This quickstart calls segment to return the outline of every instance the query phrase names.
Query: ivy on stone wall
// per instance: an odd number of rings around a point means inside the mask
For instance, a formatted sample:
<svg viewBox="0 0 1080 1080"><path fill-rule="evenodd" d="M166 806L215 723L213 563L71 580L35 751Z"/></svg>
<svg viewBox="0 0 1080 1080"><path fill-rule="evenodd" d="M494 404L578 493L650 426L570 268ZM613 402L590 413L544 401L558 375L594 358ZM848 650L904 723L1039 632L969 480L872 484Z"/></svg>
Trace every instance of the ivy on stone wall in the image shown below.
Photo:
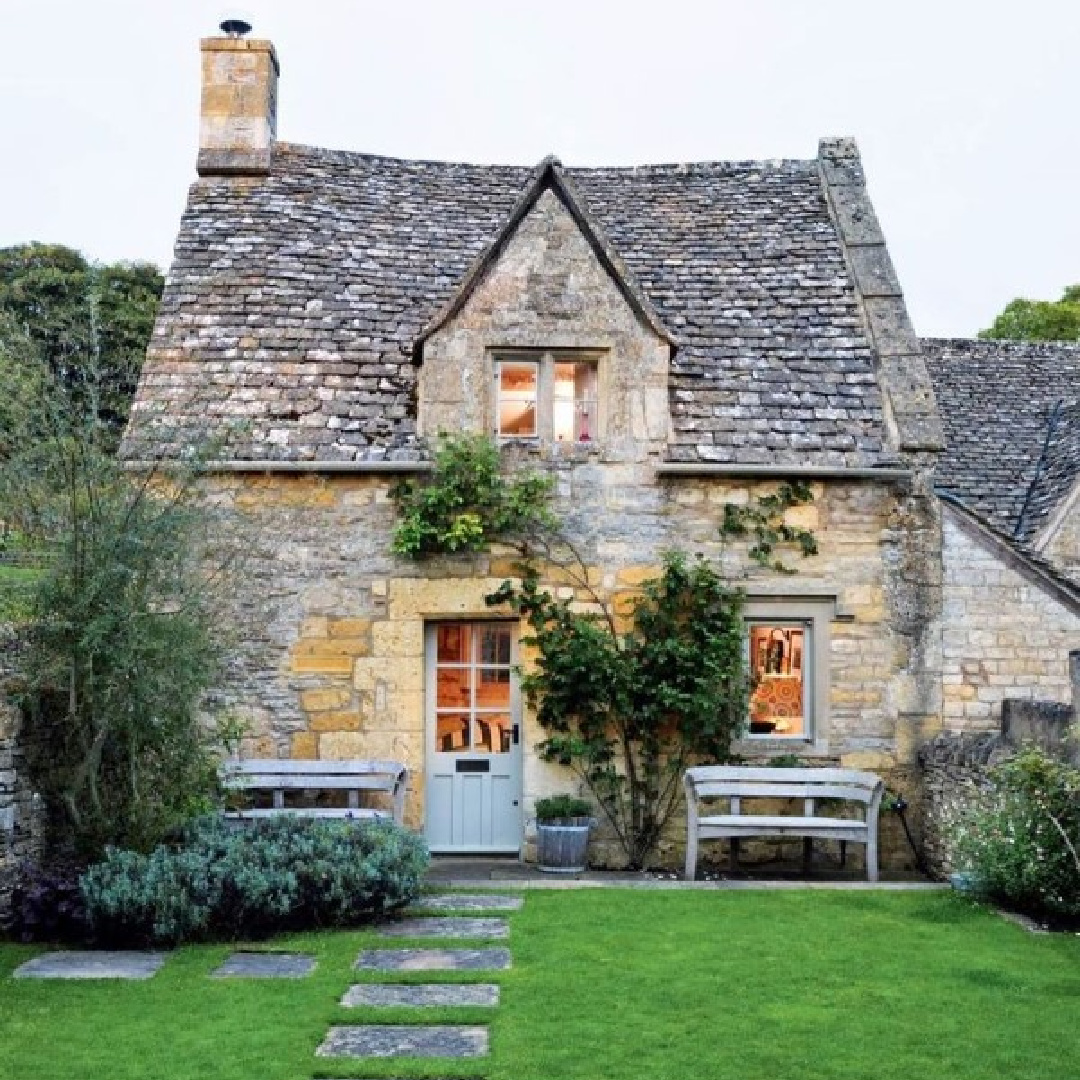
<svg viewBox="0 0 1080 1080"><path fill-rule="evenodd" d="M532 537L551 531L556 524L549 507L554 481L536 470L523 470L511 475L503 470L498 447L488 437L472 435L443 436L437 449L432 473L420 481L408 480L398 485L392 493L401 517L392 542L395 553L417 560L440 554L466 554L487 551L493 541L526 543Z"/></svg>
<svg viewBox="0 0 1080 1080"><path fill-rule="evenodd" d="M784 574L791 574L796 572L774 554L779 546L796 547L805 558L818 553L816 536L812 531L786 522L785 515L788 510L812 502L813 496L811 486L803 481L782 482L774 493L768 494L742 505L727 503L724 507L724 515L720 530L722 538L753 538L746 554L758 564Z"/></svg>

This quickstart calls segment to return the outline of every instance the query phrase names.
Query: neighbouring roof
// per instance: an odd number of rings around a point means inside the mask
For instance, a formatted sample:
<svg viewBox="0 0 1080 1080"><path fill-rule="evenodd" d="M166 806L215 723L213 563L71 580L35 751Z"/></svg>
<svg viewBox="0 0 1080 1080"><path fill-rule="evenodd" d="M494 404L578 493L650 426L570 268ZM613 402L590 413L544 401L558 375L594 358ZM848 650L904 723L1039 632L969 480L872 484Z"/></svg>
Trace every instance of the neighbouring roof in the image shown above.
<svg viewBox="0 0 1080 1080"><path fill-rule="evenodd" d="M263 178L201 178L191 190L129 431L127 454L180 452L205 433L226 437L228 457L258 460L410 460L422 456L415 437L416 345L508 222L537 169L407 161L277 143L271 175ZM787 160L564 170L565 179L647 311L676 343L670 385L675 461L875 466L896 460L886 444L881 393L856 291L828 208L817 160Z"/></svg>
<svg viewBox="0 0 1080 1080"><path fill-rule="evenodd" d="M1080 345L1036 342L922 339L923 349L946 431L947 446L938 464L937 484L1000 531L1025 543L1032 540L1080 476Z"/></svg>

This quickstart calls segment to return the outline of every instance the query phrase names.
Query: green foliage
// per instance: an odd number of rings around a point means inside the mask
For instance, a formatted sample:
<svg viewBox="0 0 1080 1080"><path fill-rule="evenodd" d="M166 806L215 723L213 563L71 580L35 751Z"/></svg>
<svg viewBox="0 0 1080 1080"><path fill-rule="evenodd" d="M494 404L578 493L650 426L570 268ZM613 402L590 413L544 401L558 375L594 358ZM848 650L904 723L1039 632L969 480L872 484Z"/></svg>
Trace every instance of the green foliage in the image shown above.
<svg viewBox="0 0 1080 1080"><path fill-rule="evenodd" d="M418 560L432 555L486 551L493 541L526 542L534 535L549 530L554 524L548 506L553 486L550 478L536 471L524 471L510 477L503 473L498 447L487 436L444 436L439 445L432 474L421 481L404 481L393 492L401 517L392 546L396 553Z"/></svg>
<svg viewBox="0 0 1080 1080"><path fill-rule="evenodd" d="M1080 917L1080 771L1033 748L992 769L989 788L952 824L957 863L975 875L979 891L1020 910L1040 916L1073 919Z"/></svg>
<svg viewBox="0 0 1080 1080"><path fill-rule="evenodd" d="M1057 301L1034 301L1020 298L1012 300L996 318L991 327L978 333L981 339L1005 339L1047 341L1080 341L1080 285L1074 285L1065 289L1062 298Z"/></svg>
<svg viewBox="0 0 1080 1080"><path fill-rule="evenodd" d="M429 856L420 837L391 822L333 821L282 816L235 825L215 816L190 824L179 846L160 846L148 855L110 848L104 861L86 871L80 883L92 932L102 941L127 944L144 943L172 945L190 941L253 939L284 931L360 925L385 912L400 909L418 896Z"/></svg>
<svg viewBox="0 0 1080 1080"><path fill-rule="evenodd" d="M6 329L0 321L0 338L9 337L12 327L44 360L52 373L72 391L80 389L94 396L93 406L107 422L114 443L123 430L162 292L163 278L155 266L144 263L97 264L88 262L80 253L60 245L27 244L0 249L0 319L7 318Z"/></svg>
<svg viewBox="0 0 1080 1080"><path fill-rule="evenodd" d="M563 820L591 817L592 807L588 801L578 797L565 794L554 796L537 800L535 807L536 820L540 823L549 823Z"/></svg>
<svg viewBox="0 0 1080 1080"><path fill-rule="evenodd" d="M0 353L0 401L5 403L4 453L0 458L0 517L28 548L42 554L42 565L32 582L0 579L5 610L20 618L23 653L21 664L32 776L77 852L92 859L109 843L148 849L185 817L207 808L217 793L215 759L230 731L220 724L201 720L196 709L204 692L217 681L223 658L219 601L227 591L228 546L217 520L198 502L198 462L171 472L130 473L115 459L112 423L95 405L100 398L89 376L73 386L33 354Z"/></svg>
<svg viewBox="0 0 1080 1080"><path fill-rule="evenodd" d="M760 565L784 574L796 573L774 554L778 545L796 546L804 558L818 553L817 539L812 531L785 523L784 516L787 510L814 501L810 485L802 481L780 483L775 493L763 496L744 505L726 503L720 531L723 538L741 538L752 537L753 541L748 550L749 556Z"/></svg>
<svg viewBox="0 0 1080 1080"><path fill-rule="evenodd" d="M522 677L522 685L548 737L538 747L543 758L570 766L582 777L614 829L632 867L644 865L679 800L681 775L691 759L726 760L732 739L743 729L749 685L743 644L742 593L729 587L706 561L669 552L660 578L644 584L629 630L618 634L612 618L573 611L569 601L558 601L539 587L539 575L531 569L518 586L506 581L487 602L507 605L528 620L531 636L522 639L539 650L535 669Z"/></svg>

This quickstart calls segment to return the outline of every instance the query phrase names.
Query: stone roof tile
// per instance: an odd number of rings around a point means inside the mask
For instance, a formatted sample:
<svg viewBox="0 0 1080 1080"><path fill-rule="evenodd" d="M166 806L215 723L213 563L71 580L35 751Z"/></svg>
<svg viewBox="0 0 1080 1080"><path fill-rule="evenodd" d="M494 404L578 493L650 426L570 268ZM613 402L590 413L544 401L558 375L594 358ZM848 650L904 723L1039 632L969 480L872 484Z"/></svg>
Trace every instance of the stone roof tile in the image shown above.
<svg viewBox="0 0 1080 1080"><path fill-rule="evenodd" d="M259 460L412 460L424 454L416 438L416 371L410 347L500 233L536 169L408 161L278 143L270 177L242 179L204 178L192 186L129 431L126 453L177 452L208 432L224 439L229 457ZM567 178L657 316L679 344L671 367L672 460L692 462L878 465L894 459L886 446L882 400L860 306L826 202L817 160L565 169Z"/></svg>
<svg viewBox="0 0 1080 1080"><path fill-rule="evenodd" d="M937 481L939 488L955 496L999 530L1022 541L1031 541L1080 475L1080 344L962 339L923 339L922 346L945 426L948 445L938 464Z"/></svg>

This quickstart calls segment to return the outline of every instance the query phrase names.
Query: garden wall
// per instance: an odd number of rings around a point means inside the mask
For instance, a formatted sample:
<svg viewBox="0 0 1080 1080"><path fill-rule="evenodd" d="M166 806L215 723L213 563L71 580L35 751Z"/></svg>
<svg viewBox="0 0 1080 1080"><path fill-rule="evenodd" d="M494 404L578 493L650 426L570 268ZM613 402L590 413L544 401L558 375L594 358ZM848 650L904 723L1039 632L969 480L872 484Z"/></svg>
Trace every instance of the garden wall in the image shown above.
<svg viewBox="0 0 1080 1080"><path fill-rule="evenodd" d="M10 913L11 892L15 882L17 868L23 860L39 858L42 852L44 825L42 808L32 791L27 777L21 741L21 713L9 701L6 694L8 679L0 676L0 929L6 924Z"/></svg>
<svg viewBox="0 0 1080 1080"><path fill-rule="evenodd" d="M1080 651L1073 651L1068 657L1072 683L1073 706L1055 702L1009 699L1003 701L1001 728L998 732L949 732L940 734L921 747L919 758L922 769L923 835L924 856L929 870L936 877L944 879L953 869L949 824L980 788L986 786L989 769L1010 757L1023 746L1035 745L1048 753L1080 765L1080 744L1069 734L1080 718Z"/></svg>

